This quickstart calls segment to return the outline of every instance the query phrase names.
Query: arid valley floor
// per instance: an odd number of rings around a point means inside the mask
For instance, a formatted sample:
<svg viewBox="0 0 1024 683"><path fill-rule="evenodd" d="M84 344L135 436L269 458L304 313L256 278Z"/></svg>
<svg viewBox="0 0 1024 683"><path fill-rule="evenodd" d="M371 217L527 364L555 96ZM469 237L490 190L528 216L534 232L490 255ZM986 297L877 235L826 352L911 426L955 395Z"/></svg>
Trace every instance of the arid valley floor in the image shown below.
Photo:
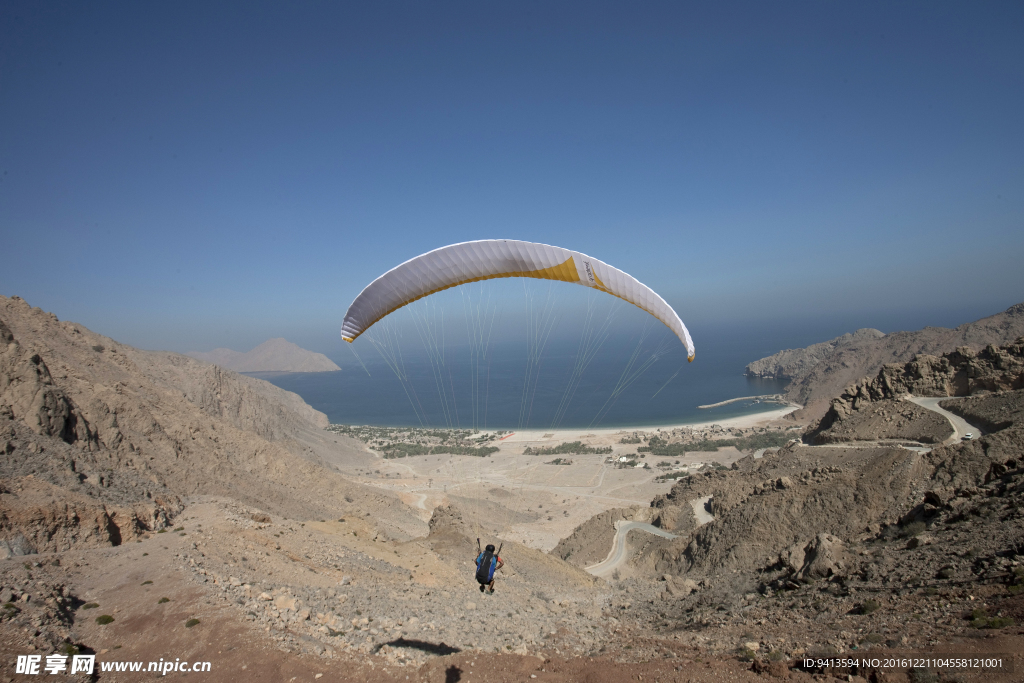
<svg viewBox="0 0 1024 683"><path fill-rule="evenodd" d="M884 365L834 395L826 409L795 421L786 409L716 426L507 434L428 434L335 427L295 396L258 380L175 354L138 351L12 298L0 302L0 591L0 680L33 680L15 671L18 655L96 654L95 681L131 681L164 678L157 673L100 670L113 662L210 662L209 673L169 671L166 677L218 681L672 681L817 680L1014 681L1024 676L1024 340L1017 339ZM495 594L481 594L472 576L477 539L504 544ZM942 655L998 661L1001 667L957 668L904 659ZM608 559L626 524L624 559L599 577L586 570ZM445 453L444 449L498 449L476 456ZM963 420L973 429L969 437L942 410Z"/></svg>

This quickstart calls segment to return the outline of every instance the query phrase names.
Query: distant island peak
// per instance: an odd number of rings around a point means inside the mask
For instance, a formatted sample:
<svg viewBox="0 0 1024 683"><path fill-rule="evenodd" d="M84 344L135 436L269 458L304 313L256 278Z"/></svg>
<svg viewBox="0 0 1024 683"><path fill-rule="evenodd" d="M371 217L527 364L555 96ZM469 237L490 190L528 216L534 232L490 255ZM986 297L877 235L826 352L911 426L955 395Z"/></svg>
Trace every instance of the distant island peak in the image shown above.
<svg viewBox="0 0 1024 683"><path fill-rule="evenodd" d="M272 338L247 352L241 352L226 348L218 348L208 352L190 352L184 355L238 372L324 372L337 371L342 369L323 354L309 351L283 338Z"/></svg>

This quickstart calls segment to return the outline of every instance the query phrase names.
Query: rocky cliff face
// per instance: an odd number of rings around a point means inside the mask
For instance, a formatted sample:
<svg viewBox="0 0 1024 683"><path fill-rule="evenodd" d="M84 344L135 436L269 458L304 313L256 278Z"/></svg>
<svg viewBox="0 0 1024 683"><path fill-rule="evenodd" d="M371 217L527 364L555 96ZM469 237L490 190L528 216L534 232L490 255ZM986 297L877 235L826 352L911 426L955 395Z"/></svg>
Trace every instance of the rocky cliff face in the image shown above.
<svg viewBox="0 0 1024 683"><path fill-rule="evenodd" d="M843 337L802 350L786 351L750 364L747 371L754 375L790 377L791 381L786 390L786 397L806 407L793 415L795 419L818 420L828 409L830 399L861 378L873 375L885 364L904 363L919 355L940 355L964 346L977 352L987 346L1006 344L1024 335L1024 302L1003 312L953 329L928 327L914 332L895 332L871 339L875 330L860 330L843 343Z"/></svg>
<svg viewBox="0 0 1024 683"><path fill-rule="evenodd" d="M323 430L328 420L297 397L267 383L175 354L138 351L30 306L20 298L0 298L0 536L18 545L23 537L34 549L59 548L81 542L117 543L162 525L182 508L181 498L199 494L227 496L277 514L303 519L370 512L399 535L422 531L423 524L385 493L347 482L329 463L370 457Z"/></svg>
<svg viewBox="0 0 1024 683"><path fill-rule="evenodd" d="M977 352L965 346L939 357L923 354L906 363L887 364L880 369L874 378L863 380L846 388L840 395L832 400L828 410L819 422L808 430L804 437L815 443L827 443L842 430L842 424L861 420L867 412L876 410L880 403L912 395L929 397L966 396L980 392L1015 390L1024 387L1024 336L1010 344L1000 347L990 345Z"/></svg>

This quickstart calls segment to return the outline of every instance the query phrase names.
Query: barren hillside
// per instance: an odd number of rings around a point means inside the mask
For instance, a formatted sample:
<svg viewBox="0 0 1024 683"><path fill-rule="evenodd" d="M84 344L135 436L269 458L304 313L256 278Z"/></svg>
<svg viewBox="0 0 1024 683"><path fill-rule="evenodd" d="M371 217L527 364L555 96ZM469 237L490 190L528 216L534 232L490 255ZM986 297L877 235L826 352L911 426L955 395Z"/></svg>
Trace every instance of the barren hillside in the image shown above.
<svg viewBox="0 0 1024 683"><path fill-rule="evenodd" d="M874 375L884 364L908 361L918 354L939 355L964 345L976 351L990 344L1005 344L1024 334L1024 302L995 315L951 329L930 327L914 332L896 332L879 336L876 330L864 330L803 349L783 351L767 358L756 361L747 366L747 374L768 377L787 378L791 380L786 390L786 397L804 405L804 409L793 414L796 420L817 420L827 409L829 400L840 393L848 385L866 376Z"/></svg>
<svg viewBox="0 0 1024 683"><path fill-rule="evenodd" d="M0 329L5 347L0 356L0 417L7 455L0 475L10 482L25 475L26 452L38 461L36 476L60 487L42 507L54 514L66 492L85 495L102 505L108 503L155 506L154 500L175 501L192 494L225 495L292 518L338 516L358 508L370 512L399 536L422 532L423 524L387 494L348 482L334 470L337 463L373 461L358 444L323 430L328 420L295 395L263 382L176 354L139 351L44 312L17 298L0 298ZM15 493L0 494L0 503L11 509L19 507ZM41 529L9 529L9 533L23 533L41 539ZM153 529L151 521L129 523L140 530Z"/></svg>

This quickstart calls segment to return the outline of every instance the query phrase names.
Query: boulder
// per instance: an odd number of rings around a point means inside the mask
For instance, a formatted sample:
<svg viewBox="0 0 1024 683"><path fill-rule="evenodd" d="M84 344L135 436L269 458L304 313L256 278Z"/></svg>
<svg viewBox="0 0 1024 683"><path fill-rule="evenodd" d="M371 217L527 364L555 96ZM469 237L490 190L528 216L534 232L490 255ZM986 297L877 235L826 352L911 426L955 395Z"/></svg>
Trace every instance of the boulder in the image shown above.
<svg viewBox="0 0 1024 683"><path fill-rule="evenodd" d="M819 533L815 539L805 547L805 562L795 577L798 580L808 582L818 579L844 575L847 564L845 546L839 538L826 533Z"/></svg>

